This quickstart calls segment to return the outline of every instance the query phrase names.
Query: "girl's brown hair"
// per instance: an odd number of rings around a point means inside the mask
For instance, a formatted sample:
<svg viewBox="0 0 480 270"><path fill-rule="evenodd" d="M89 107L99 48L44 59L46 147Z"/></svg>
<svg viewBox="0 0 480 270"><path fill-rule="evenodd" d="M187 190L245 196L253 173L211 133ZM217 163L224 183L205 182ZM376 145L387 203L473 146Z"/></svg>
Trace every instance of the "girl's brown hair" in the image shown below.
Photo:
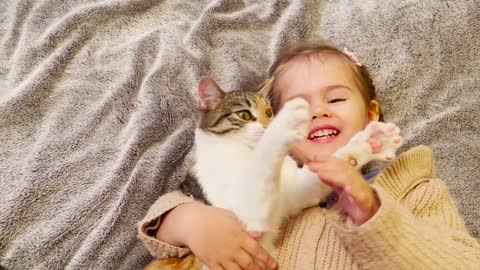
<svg viewBox="0 0 480 270"><path fill-rule="evenodd" d="M276 113L280 108L280 97L277 90L275 92L275 77L283 70L287 63L296 58L301 56L308 57L317 54L332 54L343 58L352 70L361 86L361 92L366 104L369 104L370 101L376 99L375 88L369 72L364 65L359 65L351 59L343 52L334 46L327 43L317 43L313 44L307 43L299 44L292 47L288 47L280 52L278 56L269 69L268 78L260 87L264 91L268 91L271 98L273 108ZM380 121L383 121L383 116L380 111Z"/></svg>

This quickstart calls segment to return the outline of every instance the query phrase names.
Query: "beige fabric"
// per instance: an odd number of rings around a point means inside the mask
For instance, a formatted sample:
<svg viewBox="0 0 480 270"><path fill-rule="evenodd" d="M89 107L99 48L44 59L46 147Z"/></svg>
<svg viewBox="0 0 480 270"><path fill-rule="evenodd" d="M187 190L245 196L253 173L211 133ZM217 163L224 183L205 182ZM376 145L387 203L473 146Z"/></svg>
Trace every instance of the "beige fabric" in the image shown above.
<svg viewBox="0 0 480 270"><path fill-rule="evenodd" d="M139 237L144 241L145 245L152 255L157 258L176 257L182 257L190 252L188 248L185 248L173 246L165 242L159 241L154 238L155 232L161 222L160 215L172 209L172 208L184 203L193 201L193 199L184 195L179 191L175 191L170 193L166 194L161 197L152 205L144 219L139 223L138 229Z"/></svg>
<svg viewBox="0 0 480 270"><path fill-rule="evenodd" d="M444 182L436 178L432 152L428 147L420 146L407 151L381 173L372 185L375 189L381 202L381 206L376 214L368 221L360 227L349 229L344 226L338 210L334 208L327 210L315 207L304 210L301 214L289 220L283 228L276 255L281 269L293 269L300 270L323 269L351 270L356 269L476 269L480 264L480 245L468 233ZM145 228L165 212L177 205L190 199L179 192L175 192L163 196L152 206L146 218L140 224L139 235L152 254L160 258L185 254L189 250L172 246L148 236L145 232Z"/></svg>

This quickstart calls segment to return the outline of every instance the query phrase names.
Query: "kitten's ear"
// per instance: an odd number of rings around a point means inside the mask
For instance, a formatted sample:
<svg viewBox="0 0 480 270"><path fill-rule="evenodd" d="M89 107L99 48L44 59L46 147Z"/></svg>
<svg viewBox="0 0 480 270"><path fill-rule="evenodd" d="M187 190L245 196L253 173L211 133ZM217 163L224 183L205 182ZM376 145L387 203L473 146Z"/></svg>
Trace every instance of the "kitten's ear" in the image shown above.
<svg viewBox="0 0 480 270"><path fill-rule="evenodd" d="M215 108L218 104L225 96L225 92L216 84L214 80L209 77L205 76L200 79L198 89L200 109L203 110L210 110Z"/></svg>
<svg viewBox="0 0 480 270"><path fill-rule="evenodd" d="M272 77L265 81L257 87L257 94L261 96L270 102L272 101L272 90L274 78Z"/></svg>

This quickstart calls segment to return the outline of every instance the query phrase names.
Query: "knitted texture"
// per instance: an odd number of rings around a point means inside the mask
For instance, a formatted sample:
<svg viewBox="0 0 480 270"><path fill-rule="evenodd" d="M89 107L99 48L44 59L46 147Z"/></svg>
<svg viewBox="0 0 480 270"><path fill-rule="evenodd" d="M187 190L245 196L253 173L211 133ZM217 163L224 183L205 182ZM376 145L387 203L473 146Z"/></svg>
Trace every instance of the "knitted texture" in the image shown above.
<svg viewBox="0 0 480 270"><path fill-rule="evenodd" d="M276 254L280 269L332 269L343 270L366 269L477 269L480 264L480 245L469 235L444 182L436 177L432 152L428 147L418 146L404 153L378 176L372 186L377 193L381 203L380 208L374 216L361 226L351 229L344 226L338 207L327 210L316 207L306 209L295 217L288 220L283 227ZM148 236L145 231L146 224L157 223L162 214L189 198L176 191L163 196L152 206L146 219L140 223L140 236L153 255L164 258L186 252L185 248L178 248Z"/></svg>

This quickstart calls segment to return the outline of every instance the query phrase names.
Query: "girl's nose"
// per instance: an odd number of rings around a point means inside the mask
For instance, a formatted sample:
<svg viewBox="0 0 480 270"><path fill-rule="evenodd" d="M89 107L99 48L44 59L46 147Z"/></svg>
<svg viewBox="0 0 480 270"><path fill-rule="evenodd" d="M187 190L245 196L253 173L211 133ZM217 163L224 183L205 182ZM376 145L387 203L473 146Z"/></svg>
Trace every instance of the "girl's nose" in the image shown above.
<svg viewBox="0 0 480 270"><path fill-rule="evenodd" d="M329 118L331 117L331 113L329 112L324 112L322 113L313 114L312 116L312 120L314 120L320 117L325 118Z"/></svg>
<svg viewBox="0 0 480 270"><path fill-rule="evenodd" d="M312 120L319 118L328 118L332 117L332 112L331 112L329 107L328 104L325 103L317 100L315 100L311 102L311 104L310 111L312 116L311 117Z"/></svg>

